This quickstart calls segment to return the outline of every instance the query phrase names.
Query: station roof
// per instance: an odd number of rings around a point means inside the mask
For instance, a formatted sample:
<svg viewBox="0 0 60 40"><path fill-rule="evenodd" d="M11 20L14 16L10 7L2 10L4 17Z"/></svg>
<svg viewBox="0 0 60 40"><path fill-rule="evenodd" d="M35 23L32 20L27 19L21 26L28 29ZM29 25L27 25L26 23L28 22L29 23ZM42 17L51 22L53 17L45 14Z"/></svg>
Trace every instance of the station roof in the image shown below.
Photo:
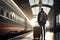
<svg viewBox="0 0 60 40"><path fill-rule="evenodd" d="M39 11L39 5L38 7L39 1L43 2L42 3L42 7L47 14L48 14L51 8L54 8L52 7L53 5L53 0L19 0L14 0L16 3L22 10L29 19L33 19L31 18L36 17Z"/></svg>
<svg viewBox="0 0 60 40"><path fill-rule="evenodd" d="M43 3L42 4L42 6L41 6L44 10L47 15L51 15L49 13L53 7L53 0L14 0L16 3L22 10L28 18L32 21L33 20L35 22L37 22L37 16L40 10L39 2Z"/></svg>

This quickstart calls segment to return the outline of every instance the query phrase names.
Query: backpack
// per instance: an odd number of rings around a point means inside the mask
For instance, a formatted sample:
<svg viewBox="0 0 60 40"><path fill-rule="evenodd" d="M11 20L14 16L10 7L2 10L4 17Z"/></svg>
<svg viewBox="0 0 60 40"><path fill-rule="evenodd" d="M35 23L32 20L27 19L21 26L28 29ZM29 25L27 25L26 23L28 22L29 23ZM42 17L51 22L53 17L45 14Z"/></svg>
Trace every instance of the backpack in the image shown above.
<svg viewBox="0 0 60 40"><path fill-rule="evenodd" d="M45 22L46 22L47 16L45 13L41 13L40 16L40 21Z"/></svg>

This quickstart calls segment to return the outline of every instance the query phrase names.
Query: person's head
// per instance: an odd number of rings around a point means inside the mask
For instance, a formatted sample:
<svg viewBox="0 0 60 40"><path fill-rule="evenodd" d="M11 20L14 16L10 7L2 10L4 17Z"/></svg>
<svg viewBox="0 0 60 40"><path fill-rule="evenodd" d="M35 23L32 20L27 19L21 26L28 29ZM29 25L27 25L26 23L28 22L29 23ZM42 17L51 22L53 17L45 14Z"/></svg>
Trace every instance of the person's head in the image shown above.
<svg viewBox="0 0 60 40"><path fill-rule="evenodd" d="M43 12L44 14L43 8L41 8L41 12Z"/></svg>
<svg viewBox="0 0 60 40"><path fill-rule="evenodd" d="M41 8L41 11L43 11L43 8Z"/></svg>

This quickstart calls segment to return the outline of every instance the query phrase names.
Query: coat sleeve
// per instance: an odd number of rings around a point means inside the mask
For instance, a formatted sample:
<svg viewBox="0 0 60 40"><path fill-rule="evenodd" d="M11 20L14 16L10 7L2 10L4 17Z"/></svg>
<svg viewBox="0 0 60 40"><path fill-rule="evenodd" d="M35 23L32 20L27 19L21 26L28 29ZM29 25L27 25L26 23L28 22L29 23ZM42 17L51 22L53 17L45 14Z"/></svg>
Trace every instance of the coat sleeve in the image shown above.
<svg viewBox="0 0 60 40"><path fill-rule="evenodd" d="M48 20L48 15L46 13L46 20Z"/></svg>

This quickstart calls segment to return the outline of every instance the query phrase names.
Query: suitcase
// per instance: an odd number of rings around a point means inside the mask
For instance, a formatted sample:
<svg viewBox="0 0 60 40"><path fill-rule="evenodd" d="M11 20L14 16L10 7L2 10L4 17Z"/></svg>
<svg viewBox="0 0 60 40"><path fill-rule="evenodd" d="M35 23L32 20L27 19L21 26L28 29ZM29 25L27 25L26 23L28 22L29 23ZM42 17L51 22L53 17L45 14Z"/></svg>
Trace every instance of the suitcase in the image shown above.
<svg viewBox="0 0 60 40"><path fill-rule="evenodd" d="M36 26L34 27L33 28L33 35L34 39L37 38L41 39L40 38L41 33L42 35L41 28L37 26Z"/></svg>

